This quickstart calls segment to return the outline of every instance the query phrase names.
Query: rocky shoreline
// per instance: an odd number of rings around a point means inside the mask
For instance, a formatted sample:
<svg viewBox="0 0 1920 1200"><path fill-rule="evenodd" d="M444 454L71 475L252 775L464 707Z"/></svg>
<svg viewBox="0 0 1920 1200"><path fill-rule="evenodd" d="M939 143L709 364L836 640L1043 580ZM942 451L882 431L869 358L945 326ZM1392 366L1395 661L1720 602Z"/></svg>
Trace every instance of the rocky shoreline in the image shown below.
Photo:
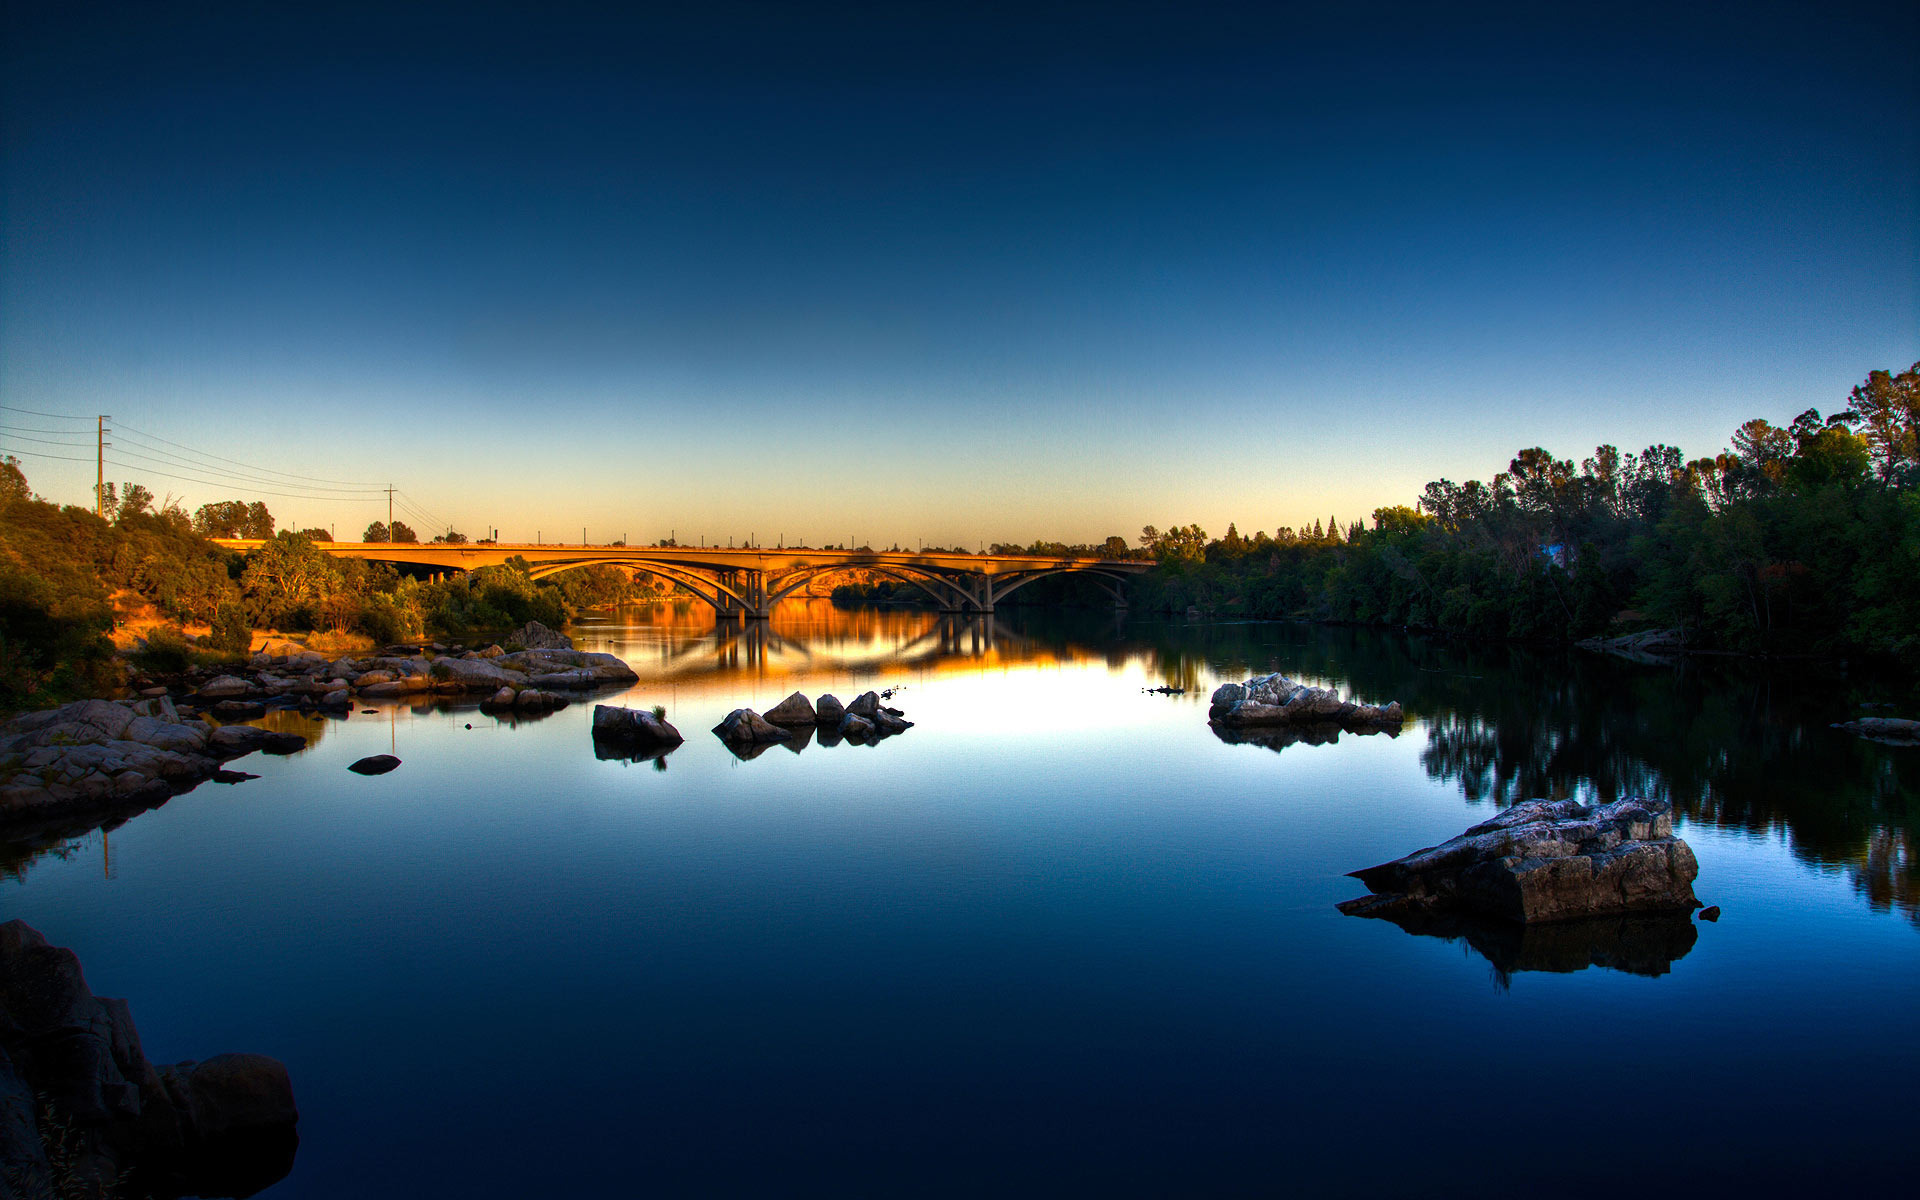
<svg viewBox="0 0 1920 1200"><path fill-rule="evenodd" d="M143 811L220 775L224 763L248 753L290 754L307 746L302 736L241 723L277 710L346 714L360 701L483 695L482 711L533 714L566 707L571 694L636 683L639 676L615 655L575 651L563 636L532 623L510 639L535 646L510 653L496 645L475 651L441 645L389 647L381 654L332 658L288 645L283 653L255 653L242 674L198 669L142 691L138 699L88 700L20 716L0 727L0 829Z"/></svg>

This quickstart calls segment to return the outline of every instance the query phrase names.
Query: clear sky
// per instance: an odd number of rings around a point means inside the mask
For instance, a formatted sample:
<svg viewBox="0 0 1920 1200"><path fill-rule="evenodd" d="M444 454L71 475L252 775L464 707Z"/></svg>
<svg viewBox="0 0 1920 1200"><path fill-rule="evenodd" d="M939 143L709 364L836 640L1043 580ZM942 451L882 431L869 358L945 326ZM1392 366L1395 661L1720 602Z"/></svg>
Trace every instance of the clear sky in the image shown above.
<svg viewBox="0 0 1920 1200"><path fill-rule="evenodd" d="M479 536L652 540L665 535L914 544L1135 536L1143 523L1272 529L1412 501L1427 479L1488 477L1525 445L1579 458L1601 442L1715 452L1741 419L1835 409L1867 372L1920 360L1920 9L1910 3L1401 5L670 4L610 19L597 6L13 3L6 8L0 237L0 405L121 426L108 474L187 499L264 498L280 519L357 535L385 499L325 500L313 480L399 489L417 512ZM4 411L0 441L50 499L91 503L92 443L76 422Z"/></svg>

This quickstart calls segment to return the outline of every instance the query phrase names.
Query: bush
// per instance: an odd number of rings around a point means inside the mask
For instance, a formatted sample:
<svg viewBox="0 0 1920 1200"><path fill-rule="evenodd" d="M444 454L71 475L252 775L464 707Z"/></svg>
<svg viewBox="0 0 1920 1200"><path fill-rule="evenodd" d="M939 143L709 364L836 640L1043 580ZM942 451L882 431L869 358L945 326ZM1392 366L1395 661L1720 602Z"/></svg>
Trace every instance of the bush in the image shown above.
<svg viewBox="0 0 1920 1200"><path fill-rule="evenodd" d="M241 605L234 602L227 602L220 605L215 614L211 630L204 643L207 647L215 651L228 654L246 654L251 645L251 626Z"/></svg>
<svg viewBox="0 0 1920 1200"><path fill-rule="evenodd" d="M179 674L194 665L198 658L182 630L172 626L160 625L149 630L144 637L142 647L133 653L132 659L142 670L151 674Z"/></svg>

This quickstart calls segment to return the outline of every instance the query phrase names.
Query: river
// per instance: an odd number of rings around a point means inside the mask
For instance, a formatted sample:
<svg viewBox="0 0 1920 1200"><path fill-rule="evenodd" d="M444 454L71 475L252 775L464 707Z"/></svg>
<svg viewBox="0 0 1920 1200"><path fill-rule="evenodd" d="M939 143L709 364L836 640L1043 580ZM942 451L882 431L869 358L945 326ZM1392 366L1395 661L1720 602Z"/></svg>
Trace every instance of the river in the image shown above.
<svg viewBox="0 0 1920 1200"><path fill-rule="evenodd" d="M470 706L384 706L343 719L268 718L310 736L305 753L233 763L260 778L198 789L115 829L11 861L5 908L78 953L97 994L127 997L155 1063L245 1049L286 1061L302 1113L299 1157L269 1197L832 1194L1462 1194L1522 1185L1562 1194L1777 1192L1789 1188L1911 1186L1911 1082L1920 1063L1920 865L1914 854L1920 756L1829 730L1876 696L1842 678L1714 661L1674 667L1293 624L1124 621L1112 614L1007 612L995 623L807 604L746 632L666 609L597 615L573 629L581 648L619 653L642 682L599 701L663 707L689 740L662 760L600 759L588 732L593 700L537 720L495 719ZM1702 869L1695 890L1725 916L1658 945L1468 944L1340 915L1333 905L1365 891L1344 873L1444 840L1518 798L1670 796ZM1409 711L1404 732L1273 747L1222 742L1205 722L1212 687L1272 669ZM887 687L916 728L878 744L779 746L743 761L706 732L731 708ZM379 752L404 760L389 776L354 776L346 764Z"/></svg>

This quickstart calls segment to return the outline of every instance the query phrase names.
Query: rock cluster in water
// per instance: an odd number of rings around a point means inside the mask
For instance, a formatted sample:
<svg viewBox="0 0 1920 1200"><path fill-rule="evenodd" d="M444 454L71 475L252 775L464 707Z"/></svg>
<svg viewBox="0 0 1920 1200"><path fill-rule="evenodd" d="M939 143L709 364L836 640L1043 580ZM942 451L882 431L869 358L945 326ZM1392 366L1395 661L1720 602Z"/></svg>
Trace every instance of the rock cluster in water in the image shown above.
<svg viewBox="0 0 1920 1200"><path fill-rule="evenodd" d="M485 694L482 710L522 715L552 711L570 703L563 693L636 683L639 677L616 656L556 646L508 652L497 645L474 651L443 647L391 647L380 655L331 659L283 642L249 658L245 674L194 670L181 677L173 695L164 687L150 687L133 700L89 700L21 716L0 727L0 824L110 809L133 810L153 806L216 775L222 762L250 752L295 753L307 745L303 736L247 725L213 723L258 719L273 709L296 708L312 712L347 712L360 700ZM541 626L528 625L513 636L537 640L566 639Z"/></svg>
<svg viewBox="0 0 1920 1200"><path fill-rule="evenodd" d="M1338 905L1348 915L1406 920L1425 913L1457 911L1518 923L1550 922L1630 913L1687 912L1699 907L1691 885L1699 870L1690 846L1673 835L1668 801L1627 799L1593 807L1574 800L1523 802L1447 842L1381 865L1352 872L1373 894Z"/></svg>
<svg viewBox="0 0 1920 1200"><path fill-rule="evenodd" d="M0 1193L9 1196L246 1196L286 1176L296 1154L298 1116L286 1068L275 1059L255 1054L231 1054L157 1067L146 1059L126 1001L93 996L72 950L54 946L21 920L0 924L0 1128Z"/></svg>
<svg viewBox="0 0 1920 1200"><path fill-rule="evenodd" d="M1211 696L1209 719L1217 728L1236 729L1298 725L1326 725L1356 732L1398 729L1405 717L1397 700L1383 707L1358 703L1341 697L1335 690L1311 687L1277 673L1248 679L1245 683L1220 685Z"/></svg>
<svg viewBox="0 0 1920 1200"><path fill-rule="evenodd" d="M878 693L870 691L844 705L833 694L822 695L815 703L797 691L763 715L750 708L735 709L711 731L738 754L778 743L803 743L817 732L822 744L843 740L866 744L910 729L915 723L905 719L901 710L885 705Z"/></svg>
<svg viewBox="0 0 1920 1200"><path fill-rule="evenodd" d="M1834 724L1833 727L1868 739L1896 745L1920 744L1920 720L1885 717L1868 717Z"/></svg>

